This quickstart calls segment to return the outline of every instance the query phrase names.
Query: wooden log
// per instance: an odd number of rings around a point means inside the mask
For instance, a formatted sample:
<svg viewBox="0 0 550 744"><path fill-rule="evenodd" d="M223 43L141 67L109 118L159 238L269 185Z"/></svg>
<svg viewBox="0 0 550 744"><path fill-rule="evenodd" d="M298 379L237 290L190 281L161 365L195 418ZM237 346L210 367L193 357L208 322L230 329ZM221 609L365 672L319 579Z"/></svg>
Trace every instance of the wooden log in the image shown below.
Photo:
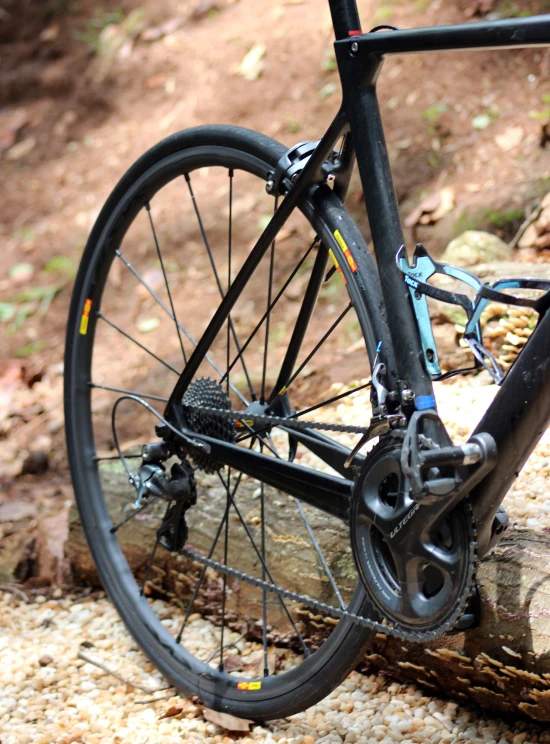
<svg viewBox="0 0 550 744"><path fill-rule="evenodd" d="M550 535L512 529L491 554L482 561L478 575L482 609L480 626L476 629L423 645L406 643L381 634L376 635L373 647L361 665L365 670L383 672L404 683L416 682L436 694L444 694L503 713L521 714L538 721L550 721ZM295 591L326 599L332 594L293 500L266 488L266 541L269 567L274 580ZM339 587L348 598L354 586L355 574L346 525L311 509L307 514ZM205 553L211 545L227 498L216 476L203 476L198 489L198 504L187 513L190 530L188 548ZM201 566L175 554L160 549L147 591L180 602L189 599ZM142 578L165 506L160 503L152 515L134 518L119 530L123 550L137 578ZM87 547L76 509L72 508L66 552L76 581L92 585L100 583ZM249 547L241 549L249 540L235 512L230 521L229 564L252 575L261 576L261 562ZM114 468L105 472L103 480L113 522L127 515L132 496L124 474ZM260 544L260 501L257 483L243 479L236 502L252 536ZM229 608L237 617L261 617L261 589L233 581ZM220 612L221 578L210 569L196 608L215 622ZM276 595L268 595L268 617L274 640L288 641L288 624ZM297 609L302 631L315 641L331 628L331 620ZM221 540L214 558L221 560ZM255 635L253 626L244 629Z"/></svg>

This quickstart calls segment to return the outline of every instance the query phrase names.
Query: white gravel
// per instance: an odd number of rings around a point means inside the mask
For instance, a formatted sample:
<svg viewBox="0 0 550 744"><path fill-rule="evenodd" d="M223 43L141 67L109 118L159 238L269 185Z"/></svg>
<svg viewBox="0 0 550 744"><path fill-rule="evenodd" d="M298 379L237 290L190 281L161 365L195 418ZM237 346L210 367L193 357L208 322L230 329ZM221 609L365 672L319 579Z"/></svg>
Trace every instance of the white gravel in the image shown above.
<svg viewBox="0 0 550 744"><path fill-rule="evenodd" d="M73 601L69 597L25 604L7 592L0 595L0 725L2 744L67 744L71 742L151 744L230 744L234 739L224 730L204 719L200 707L166 690L151 695L132 688L96 667L77 658L82 643L86 642L85 653L116 671L126 679L154 690L164 687L165 682L138 650L107 599ZM382 677L365 677L353 672L340 687L319 704L289 719L258 726L238 740L243 744L258 742L286 744L353 744L357 742L453 744L460 741L475 744L513 744L550 742L550 732L525 722L511 723L489 718L451 702L430 697L414 687L390 683ZM182 709L176 716L162 717L172 708Z"/></svg>
<svg viewBox="0 0 550 744"><path fill-rule="evenodd" d="M126 742L133 744L206 744L212 742L227 744L235 740L228 732L203 719L202 708L164 689L166 682L139 651L106 598L84 599L61 597L58 589L55 600L39 596L26 603L10 592L0 592L0 744L52 744ZM356 742L453 744L458 741L473 744L535 744L550 741L550 731L524 722L499 721L454 703L428 696L415 687L389 683L385 678L352 674L334 693L306 712L261 726L252 726L251 732L238 740L243 744L278 742L282 744L352 744ZM550 464L550 437L546 434L505 503L514 524L533 530L549 526L550 502L546 495ZM441 413L453 437L465 439L497 389L491 385L481 385L479 380L439 385L438 398ZM346 422L364 419L369 394L360 393L339 406L339 413ZM79 650L114 670L125 679L159 692L148 694L130 687L97 667L78 658ZM198 636L208 633L207 622L199 619Z"/></svg>

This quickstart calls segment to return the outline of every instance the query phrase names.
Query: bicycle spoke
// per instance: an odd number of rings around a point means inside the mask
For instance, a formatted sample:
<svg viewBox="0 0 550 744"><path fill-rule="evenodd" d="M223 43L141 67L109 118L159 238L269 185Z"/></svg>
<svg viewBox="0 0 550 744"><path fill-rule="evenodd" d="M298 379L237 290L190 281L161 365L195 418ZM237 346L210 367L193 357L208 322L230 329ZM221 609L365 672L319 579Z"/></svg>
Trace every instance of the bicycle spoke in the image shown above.
<svg viewBox="0 0 550 744"><path fill-rule="evenodd" d="M344 392L310 407L294 413L287 417L290 420L298 418L322 407L329 405L357 392L371 386L371 381L370 381L345 392ZM249 440L253 436L260 436L271 429L271 426L267 425L264 429L255 430L253 435L244 435L236 439L237 443Z"/></svg>
<svg viewBox="0 0 550 744"><path fill-rule="evenodd" d="M263 361L260 403L265 403L265 386L267 367L269 336L271 311L270 310L272 292L273 276L274 261L275 245L276 241L274 240L271 245L270 253L269 276L267 302L267 315L265 325L265 335ZM274 203L274 214L278 207L278 197L276 197Z"/></svg>
<svg viewBox="0 0 550 744"><path fill-rule="evenodd" d="M180 643L184 631L193 607L205 577L207 566L204 565L198 580L194 588L192 596L189 602L185 616L177 636L176 637L176 642ZM229 507L227 504L223 517L219 524L211 546L207 558L211 558L217 545L221 532L228 518L228 513ZM243 474L239 473L233 492L233 496L234 496L239 486Z"/></svg>
<svg viewBox="0 0 550 744"><path fill-rule="evenodd" d="M224 572L223 577L222 612L222 620L220 640L220 653L219 670L224 671L223 653L224 649L225 610L226 606L227 575ZM223 564L227 566L229 530L229 521L226 517L225 522L224 547L224 553ZM228 466L228 490L226 496L226 514L228 514L230 505L229 498L229 494L231 471Z"/></svg>
<svg viewBox="0 0 550 744"><path fill-rule="evenodd" d="M187 359L176 314L174 305L162 256L156 230L154 224L151 211L150 203L148 202L144 205L148 215L153 236L163 275L172 313L175 324L184 361L185 365L187 363Z"/></svg>
<svg viewBox="0 0 550 744"><path fill-rule="evenodd" d="M232 243L232 213L233 191L233 171L231 168L228 173L229 179L229 205L228 228L228 272L227 285L228 291L231 284L231 280ZM231 315L229 312L228 318L226 346L226 357L227 371L221 381L222 385L225 377L226 379L226 391L229 392L229 377L230 367L231 345L231 337L229 323Z"/></svg>
<svg viewBox="0 0 550 744"><path fill-rule="evenodd" d="M157 501L157 497L153 496L152 495L151 500L149 500L137 509L127 517L119 523L110 529L111 534L116 533L122 526L126 524L139 514L152 505ZM109 458L101 458L104 459L111 459ZM120 459L117 456L116 459Z"/></svg>
<svg viewBox="0 0 550 744"><path fill-rule="evenodd" d="M185 174L185 178L191 198L203 240L209 259L220 295L223 301L225 296L215 263L212 251L206 233L191 183L191 179L189 174ZM244 359L241 354L241 362L252 400L255 401L256 397ZM234 326L229 314L227 319L235 345L240 352L240 346Z"/></svg>
<svg viewBox="0 0 550 744"><path fill-rule="evenodd" d="M179 371L167 362L142 344L110 320L99 311L95 314L114 329L147 353L148 354L162 364L168 369L174 373L179 377L180 373Z"/></svg>
<svg viewBox="0 0 550 744"><path fill-rule="evenodd" d="M145 288L169 317L173 320L175 319L171 312L154 291L141 276L128 260L122 254L118 249L114 252L117 256L131 272L135 277ZM195 348L199 342L190 334L183 324L178 322L178 326ZM218 374L222 377L222 382L225 377L219 367L214 361L208 353L204 357ZM235 386L232 385L231 389L246 407L250 403Z"/></svg>
<svg viewBox="0 0 550 744"><path fill-rule="evenodd" d="M252 545L257 556L260 560L262 567L265 571L272 585L277 587L270 572L265 563L253 537L242 515L233 498L230 497L231 504L235 510L240 521ZM300 642L306 656L311 654L292 616L280 594L276 592L279 601ZM219 471L217 471L217 475L229 494L227 487Z"/></svg>
<svg viewBox="0 0 550 744"><path fill-rule="evenodd" d="M350 302L345 309L334 322L302 363L294 373L285 387L288 389L317 352L325 342L329 338L352 307Z"/></svg>
<svg viewBox="0 0 550 744"><path fill-rule="evenodd" d="M142 584L140 591L140 595L143 596L144 594L145 588L154 560L158 546L160 543L160 539L157 535L157 538L150 558L148 563Z"/></svg>
<svg viewBox="0 0 550 744"><path fill-rule="evenodd" d="M236 356L228 367L228 371L226 375L230 372L240 359L240 355L244 352L252 341L263 324L269 312L271 312L276 305L299 270L315 246L319 239L316 237L302 257L285 282L266 312L264 314L244 344L239 354ZM225 379L225 375L221 381L222 383Z"/></svg>
<svg viewBox="0 0 550 744"><path fill-rule="evenodd" d="M342 598L329 567L314 534L306 514L299 499L295 498L294 500L299 512L305 527L312 542L328 579L342 609L345 610L346 606Z"/></svg>
<svg viewBox="0 0 550 744"><path fill-rule="evenodd" d="M269 676L267 644L267 592L265 587L262 587L262 641L263 643L264 677ZM262 562L262 579L265 583L266 577L266 562L265 539L265 489L263 481L260 486L261 508L261 540ZM260 442L260 453L263 449L262 445Z"/></svg>
<svg viewBox="0 0 550 744"><path fill-rule="evenodd" d="M111 387L112 386L101 385L96 383L90 382L89 385L92 388L102 389L108 391L129 395L134 395L140 397L158 401L161 402L168 402L168 398L129 390Z"/></svg>

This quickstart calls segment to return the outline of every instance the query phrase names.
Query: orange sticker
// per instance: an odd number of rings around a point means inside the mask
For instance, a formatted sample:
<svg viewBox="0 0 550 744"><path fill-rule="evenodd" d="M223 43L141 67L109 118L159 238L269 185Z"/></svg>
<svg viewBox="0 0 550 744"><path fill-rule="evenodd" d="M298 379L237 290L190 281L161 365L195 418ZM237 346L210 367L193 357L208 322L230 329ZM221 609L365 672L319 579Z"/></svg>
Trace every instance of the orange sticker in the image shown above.
<svg viewBox="0 0 550 744"><path fill-rule="evenodd" d="M261 689L262 683L261 681L257 681L251 682L242 681L237 683L237 689L242 690L257 690Z"/></svg>
<svg viewBox="0 0 550 744"><path fill-rule="evenodd" d="M337 259L333 251L329 247L328 251L332 261L335 267L339 273L345 284L346 280L342 271L340 267Z"/></svg>
<svg viewBox="0 0 550 744"><path fill-rule="evenodd" d="M357 271L357 265L348 247L340 233L338 229L334 233L335 238L343 252L350 267L353 273Z"/></svg>
<svg viewBox="0 0 550 744"><path fill-rule="evenodd" d="M80 335L86 335L88 327L89 317L92 305L92 300L88 298L85 302L81 318L80 327Z"/></svg>

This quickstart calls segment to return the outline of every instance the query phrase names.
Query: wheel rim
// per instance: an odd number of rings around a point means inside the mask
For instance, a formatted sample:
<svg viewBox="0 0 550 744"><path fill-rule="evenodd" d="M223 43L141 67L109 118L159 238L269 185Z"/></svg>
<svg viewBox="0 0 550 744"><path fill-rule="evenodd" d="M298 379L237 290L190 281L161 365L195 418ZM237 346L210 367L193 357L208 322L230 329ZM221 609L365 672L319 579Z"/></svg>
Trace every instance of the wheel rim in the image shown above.
<svg viewBox="0 0 550 744"><path fill-rule="evenodd" d="M105 243L108 237L111 242L109 250L119 247L119 251L116 255L115 261L119 263L121 268L126 272L126 277L131 277L136 283L136 287L143 287L145 283L154 291L155 295L163 301L164 307L162 311L168 318L172 325L173 332L173 338L172 343L174 350L168 359L160 353L161 349L156 345L148 350L153 352L155 356L153 357L142 348L138 347L140 355L144 358L150 359L164 371L166 371L166 375L172 375L176 381L176 373L179 369L172 360L177 354L178 348L182 356L189 354L189 345L190 337L196 338L194 334L190 332L187 324L184 324L185 328L185 332L182 331L181 327L176 327L173 320L170 315L177 315L179 310L176 294L171 292L168 288L171 285L169 280L167 288L166 283L166 278L170 279L171 270L170 263L171 253L169 249L163 256L160 246L161 236L170 225L168 220L161 228L160 222L156 221L157 209L157 196L153 199L152 194L143 192L143 185L141 185L141 196L137 196L140 192L140 184L137 184L135 190L136 196L130 196L124 208L120 210L121 214L113 217L111 225L106 228L103 239ZM128 335L127 327L123 327L115 311L114 315L108 312L110 299L107 291L103 292L102 282L104 284L108 273L108 262L103 254L101 265L101 269L95 269L90 271L90 275L96 282L95 294L93 298L93 306L97 309L99 305L99 299L103 293L100 314L97 320L91 322L90 334L87 338L79 339L82 356L81 358L82 362L79 379L77 385L86 385L87 380L85 380L87 364L91 359L92 353L92 344L94 347L94 368L92 373L92 377L94 386L102 385L102 387L93 387L92 404L95 408L97 421L95 427L92 427L91 422L84 422L84 429L88 425L89 440L87 449L88 451L81 456L87 456L88 461L93 461L94 456L96 459L94 465L88 467L89 477L96 480L96 486L98 486L97 479L100 478L103 480L103 487L107 489L109 477L114 477L113 473L116 471L115 460L97 460L98 455L92 451L94 436L99 450L101 448L105 449L107 453L99 452L99 456L110 457L114 457L112 446L108 450L108 442L106 438L102 439L98 434L97 429L101 423L102 417L101 408L106 395L117 396L124 390L132 390L132 392L138 392L143 398L144 392L147 396L147 401L153 405L158 404L162 406L164 400L156 400L156 398L165 399L169 396L163 388L158 386L156 378L148 377L148 368L143 361L139 361L138 376L142 380L147 380L151 384L147 391L142 388L138 390L119 381L115 384L108 384L107 375L108 369L113 359L121 354L121 348L114 345L113 338L123 339L124 343L132 344L132 348L137 345L129 339ZM134 260L130 261L127 256L128 252L127 247L128 241L131 236L131 231L127 229L127 223L140 214L138 208L140 201L145 205L144 211L148 221L152 239L153 247L158 258L158 265L151 268L146 269L149 273L145 275L136 268L137 264ZM244 406L243 396L246 397L242 390L256 390L260 393L255 395L261 399L263 391L264 398L268 387L267 364L268 357L264 354L260 357L257 356L252 366L257 367L260 359L262 372L259 388L254 388L256 381L253 382L246 364L242 364L241 379L237 377L238 373L232 374L230 372L229 380L224 380L226 389L232 399L232 405L235 406L238 401ZM102 509L100 504L96 505L95 516L98 528L102 533L105 544L110 543L109 548L115 556L119 548L117 541L117 534L118 530L114 533L110 532L112 524L115 526L128 517L129 513L121 514L117 514L117 507L108 508L106 506ZM260 652L261 657L258 661L257 673L252 673L250 666L244 671L236 669L229 674L218 671L212 678L214 682L218 682L223 678L229 686L236 686L239 679L254 679L262 676L260 666L268 668L273 665L273 660L269 658L266 659L265 648L265 633L261 630L262 640ZM150 339L157 330L162 325L156 324L158 320L160 324L160 317L153 312L152 305L145 308L145 318L143 311L143 305L139 308L134 325L136 325L140 334L136 340L140 341L142 347L146 345L141 339ZM269 535L266 539L266 531L264 527L267 521L265 512L267 497L265 491L267 490L260 485L256 484L260 489L259 499L257 494L253 493L249 495L249 501L260 500L260 534L257 542L260 546L260 551L264 554L269 550L265 540L269 541ZM142 609L145 616L149 617L149 625L152 627L155 621L160 625L159 620L159 615L163 613L166 609L162 599L154 599L152 603L143 598L133 600L136 605L140 604L144 605ZM122 418L117 424L117 434L123 444L127 443L131 433L136 430L137 421L135 412L131 412L126 419ZM156 188L166 184L171 176L181 171L181 163L178 163L176 158L173 158L164 163L164 169L159 169L155 183ZM230 153L218 151L215 156L218 162L222 160L227 173L233 171L233 175L229 178L234 182L229 188L232 190L234 184L236 165L239 164L242 166L242 154L240 154L238 159ZM202 655L198 654L198 661L193 661L195 673L207 673L207 675L212 675L216 668L216 663L214 657L207 661L211 652ZM119 571L117 580L121 581L120 577L124 574L125 579L130 585L134 579L132 571L127 564L133 565L131 558L133 557L126 554L125 557L128 561L125 567L124 562L120 555L114 565L118 566L117 571ZM227 638L224 643L225 651L222 649L220 654L225 661L226 667L228 657L234 654L227 653L235 642L235 633L238 631L232 631L227 622L221 623ZM204 164L205 152L196 152L187 158L186 163L185 172L194 174L198 169L199 165ZM299 678L299 668L284 674L272 674L268 679L264 680L263 689L267 690L271 687L272 689L277 686L277 681L283 676L289 680L294 677ZM126 287L120 285L128 280L121 277L119 268L118 273L114 275L113 301L113 307L117 307L116 296L124 292L127 297L130 293L126 291ZM250 157L246 160L251 172L257 176L264 180L266 173L265 165L254 158ZM213 282L219 292L223 292L223 286L221 280L221 272L217 270L215 248L212 253L214 261L210 260L210 267L212 271ZM225 479L220 477L219 475L215 476L219 479L219 486L223 491L231 493L232 483L237 484L238 475L233 474L228 477L226 473ZM306 257L302 260L303 252L298 260L298 269L294 275L293 280L300 279L299 268L305 265L308 259L308 255L316 248L315 241L311 241L306 247ZM155 564L149 559L145 568L145 578L141 580L143 585L146 589L151 583L156 583L150 579L150 572L155 570ZM198 218L197 223L199 227L199 233L203 239L209 227L208 221L199 210L200 218L197 214L195 209L195 214ZM236 336L236 330L229 328L226 335L231 338L226 350L231 351L232 341L233 343L233 349L240 347L242 350L242 345ZM106 330L108 334L104 343L110 350L110 355L102 358L98 352L99 344L102 343L100 333ZM273 613L273 608L265 603L262 596L262 617L263 623L260 624L262 628L266 626L266 622L270 622L269 614ZM267 275L273 277L275 270L275 262L273 258L275 255L276 246L268 255L267 267L266 271ZM174 635L178 635L180 631L174 634L174 628L170 627L165 633L160 626L158 630L159 637L163 637L165 642L173 641ZM331 639L324 644L335 645L338 640L338 636L343 633L342 626L345 624L342 622L338 624L338 629L332 633ZM271 441L268 439L260 442L256 442L255 446L264 449L271 447L277 450L277 444L271 436ZM218 369L212 364L213 359L205 359L205 365L211 374L216 373L220 375L221 366L216 362ZM232 269L230 265L233 262L233 269L237 261L237 257L234 253L227 261L227 280L230 280ZM193 524L193 510L189 511L189 528L190 540L192 541L193 529L197 528L198 521L200 521L197 516L197 524ZM352 581L348 582L347 591L342 591L346 596L346 600L350 600L356 580L354 576ZM309 401L307 397L307 382L305 388L298 391L297 401L304 400L306 406ZM309 517L308 510L306 507L302 512L298 509L298 516L302 523L307 534L307 525L303 518L305 513L306 521ZM135 240L135 247L138 256L139 254L139 247L144 239L144 231L139 231ZM194 189L191 198L194 210L201 194L202 189ZM181 661L184 665L189 663L189 659L185 652L180 653L176 650L175 654L179 656ZM135 522L139 520L139 516L145 516L146 513L150 514L155 512L155 505L149 509L144 509L143 515L138 515L131 521ZM261 565L260 572L264 579L267 577L271 580L267 566ZM313 654L307 658L306 666L313 666L317 654ZM222 529L220 535L224 540L225 536L222 534L225 530L230 521L226 519L225 523L218 523L218 528L221 524ZM131 502L130 496L135 496L129 490L128 498L122 500L127 512L127 507ZM96 361L103 376L100 382L97 382ZM161 274L167 294L164 298L160 297L163 285L161 281ZM282 604L277 597L274 602L279 605L283 614L287 615L291 614L282 609ZM333 594L332 601L337 601L333 585L329 577L329 583ZM353 601L353 607L359 606L361 599L360 594ZM268 308L273 298L273 292L269 293L266 299ZM272 324L276 322L273 315L270 314L271 331L277 327ZM264 322L264 329L260 326L260 330L255 334L256 338L260 338L265 327ZM142 299L146 296L143 291L138 289L138 299ZM281 672L281 668L285 662L280 660L275 660L275 664L279 664L279 672ZM298 375L295 379L299 382L303 379L308 379L307 375L302 376ZM212 485L207 482L198 485L207 489ZM235 217L235 209L229 206L229 211L232 215L233 220ZM247 210L247 202L241 202L240 208ZM363 345L362 355L366 367L366 357ZM235 324L238 328L238 333L242 332L242 324ZM308 372L307 363L302 365L302 370ZM151 252L143 251L143 256L150 257ZM330 313L332 320L334 316L334 309L330 308ZM107 391L106 388L115 388L120 392L115 392L112 390ZM231 509L235 510L235 504L231 502L229 505ZM130 447L127 451L130 455L135 454ZM299 637L294 626L292 629L296 637ZM208 679L204 679L202 684L209 685ZM208 508L200 516L208 515ZM93 285L93 281L88 281L88 288ZM221 646L218 635L218 640L213 642ZM246 359L251 359L253 355L249 353ZM306 655L306 650L302 647L304 658ZM212 158L212 147L208 156ZM227 362L230 357L226 354L225 361ZM104 471L108 471L110 467L111 472L106 475ZM279 636L275 639L281 642L282 638ZM289 670L294 662L290 662L288 666ZM346 312L342 317L344 319L349 314ZM138 362L134 361L134 366L138 367ZM255 321L253 329L259 324ZM333 305L335 304L329 297L329 301ZM246 499L243 506L248 506ZM152 182L151 175L149 175L150 184ZM322 582L318 581L319 586L322 587ZM98 394L103 397L94 398ZM264 343L264 349L269 345ZM152 591L158 592L158 587ZM94 399L101 401L97 404ZM186 611L183 615L190 615ZM264 213L264 217L267 218L267 213ZM212 242L209 236L207 241ZM238 379L237 385L235 382L236 377ZM261 693L254 692L255 696ZM189 188L189 180L187 180L187 185ZM127 422L131 420L132 426ZM229 545L231 545L231 540L229 537ZM224 545L228 544L226 538ZM294 617L294 625L296 625L296 620ZM157 273L152 273L155 268ZM99 325L104 325L101 330ZM82 395L87 395L83 390ZM158 307L154 310L158 313ZM241 381L245 382L241 387ZM332 599L325 596L324 599ZM221 627L217 629L221 633ZM214 631L214 639L217 635ZM182 647L184 639L182 635ZM122 236L124 237L119 246ZM199 479L203 476L198 474ZM111 284L113 275L111 273ZM291 287L292 282L287 286ZM82 343L87 340L89 343ZM201 624L197 619L196 623ZM122 332L126 330L126 335ZM150 426L150 431L152 431L152 426ZM284 446L279 443L279 447ZM230 499L226 499L227 504ZM199 514L198 509L195 514ZM273 639L268 639L269 643ZM199 662L203 662L202 667ZM140 290L143 294L139 295ZM163 510L162 504L160 511ZM244 522L241 518L240 523ZM244 530L247 538L249 537ZM316 337L319 338L319 332ZM227 581L225 585L227 589ZM307 253L308 248L310 253ZM230 363L225 366L230 366ZM197 585L195 582L195 589Z"/></svg>

